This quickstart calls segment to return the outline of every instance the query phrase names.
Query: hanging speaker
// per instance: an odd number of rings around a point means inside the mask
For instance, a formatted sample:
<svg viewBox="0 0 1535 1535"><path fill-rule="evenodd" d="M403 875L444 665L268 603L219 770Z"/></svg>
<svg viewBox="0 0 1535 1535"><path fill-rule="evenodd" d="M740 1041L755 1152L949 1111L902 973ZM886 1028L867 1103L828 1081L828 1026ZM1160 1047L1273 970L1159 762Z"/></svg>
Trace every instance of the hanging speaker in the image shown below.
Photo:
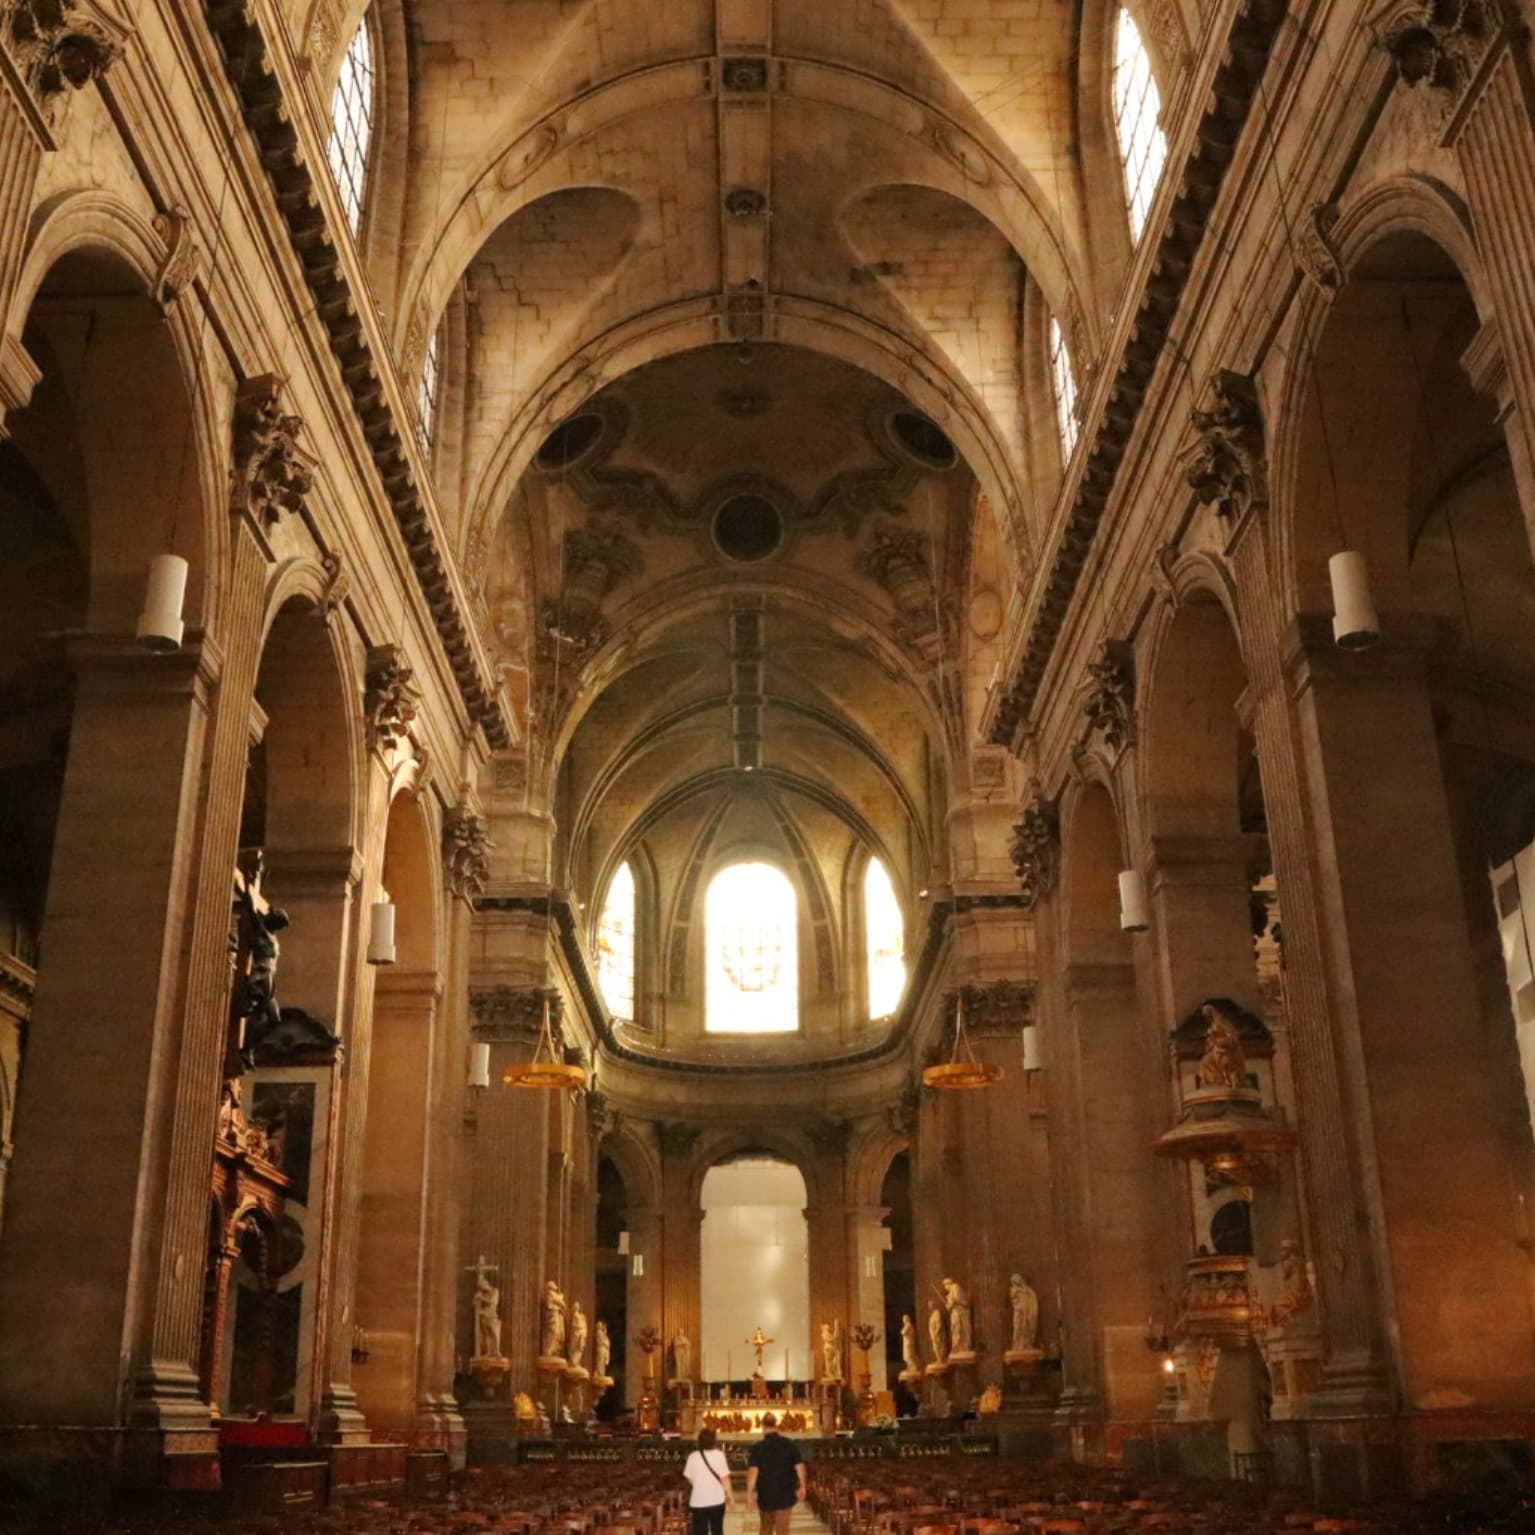
<svg viewBox="0 0 1535 1535"><path fill-rule="evenodd" d="M467 1086L471 1088L488 1088L490 1084L489 1070L490 1066L490 1044L486 1041L472 1041L471 1046Z"/></svg>
<svg viewBox="0 0 1535 1535"><path fill-rule="evenodd" d="M154 558L149 567L145 603L137 622L136 641L147 650L169 653L180 648L184 634L183 609L189 566L185 558L172 554L161 554Z"/></svg>
<svg viewBox="0 0 1535 1535"><path fill-rule="evenodd" d="M369 935L366 958L370 965L393 965L396 961L395 934L396 907L386 894L381 892L381 898L371 905Z"/></svg>
<svg viewBox="0 0 1535 1535"><path fill-rule="evenodd" d="M1127 869L1119 872L1118 883L1120 902L1120 923L1123 931L1134 933L1146 931L1150 925L1149 903L1143 875L1137 869Z"/></svg>
<svg viewBox="0 0 1535 1535"><path fill-rule="evenodd" d="M1333 630L1336 644L1345 650L1362 650L1373 646L1380 638L1380 627L1371 592L1368 570L1363 553L1346 549L1332 556L1328 565L1334 608Z"/></svg>

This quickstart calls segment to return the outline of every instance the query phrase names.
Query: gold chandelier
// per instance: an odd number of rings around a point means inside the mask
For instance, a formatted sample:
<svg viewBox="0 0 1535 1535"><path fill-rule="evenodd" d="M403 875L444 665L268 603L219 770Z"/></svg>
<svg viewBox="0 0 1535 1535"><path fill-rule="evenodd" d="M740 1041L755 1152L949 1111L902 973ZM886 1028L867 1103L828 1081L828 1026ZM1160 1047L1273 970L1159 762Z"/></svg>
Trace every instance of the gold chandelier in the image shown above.
<svg viewBox="0 0 1535 1535"><path fill-rule="evenodd" d="M953 1049L949 1060L926 1068L921 1075L924 1085L933 1089L947 1091L986 1088L1001 1080L1004 1072L999 1064L978 1059L975 1054L965 1026L962 989L956 997L955 1032Z"/></svg>
<svg viewBox="0 0 1535 1535"><path fill-rule="evenodd" d="M587 1077L586 1067L561 1060L554 1041L548 995L543 1000L541 1031L529 1062L508 1066L503 1076L503 1085L532 1089L552 1090L585 1088Z"/></svg>

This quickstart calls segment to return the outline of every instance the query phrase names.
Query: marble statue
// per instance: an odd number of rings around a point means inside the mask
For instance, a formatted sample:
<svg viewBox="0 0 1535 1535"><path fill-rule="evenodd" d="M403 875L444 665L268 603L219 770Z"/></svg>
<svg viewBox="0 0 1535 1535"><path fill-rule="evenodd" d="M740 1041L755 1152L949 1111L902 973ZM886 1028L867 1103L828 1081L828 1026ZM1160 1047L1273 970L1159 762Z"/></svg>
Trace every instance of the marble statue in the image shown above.
<svg viewBox="0 0 1535 1535"><path fill-rule="evenodd" d="M557 1282L551 1279L546 1282L542 1304L542 1340L541 1355L548 1359L563 1359L566 1337L566 1300Z"/></svg>
<svg viewBox="0 0 1535 1535"><path fill-rule="evenodd" d="M822 1379L830 1381L840 1380L842 1376L842 1346L840 1321L835 1320L821 1324Z"/></svg>
<svg viewBox="0 0 1535 1535"><path fill-rule="evenodd" d="M581 1367L588 1339L589 1324L579 1300L572 1302L569 1323L569 1337L568 1362L573 1367Z"/></svg>
<svg viewBox="0 0 1535 1535"><path fill-rule="evenodd" d="M1246 1087L1246 1064L1238 1030L1220 1010L1210 1003L1206 1003L1200 1008L1207 1025L1204 1052L1198 1066L1198 1076L1201 1088L1220 1088L1238 1090Z"/></svg>
<svg viewBox="0 0 1535 1535"><path fill-rule="evenodd" d="M1039 1305L1037 1293L1024 1277L1016 1273L1011 1276L1009 1287L1012 1323L1010 1351L1017 1353L1032 1351L1038 1349L1039 1319Z"/></svg>
<svg viewBox="0 0 1535 1535"><path fill-rule="evenodd" d="M673 1380L688 1381L692 1380L691 1367L691 1353L692 1345L684 1327L679 1326L672 1340Z"/></svg>
<svg viewBox="0 0 1535 1535"><path fill-rule="evenodd" d="M974 1351L971 1303L965 1288L952 1278L944 1278L942 1285L948 1316L951 1355L971 1355Z"/></svg>
<svg viewBox="0 0 1535 1535"><path fill-rule="evenodd" d="M482 1258L475 1268L476 1280L472 1299L475 1334L475 1357L482 1359L501 1359L501 1320L499 1315L500 1289L490 1281L488 1267Z"/></svg>
<svg viewBox="0 0 1535 1535"><path fill-rule="evenodd" d="M1279 1328L1285 1326L1311 1307L1315 1298L1306 1261L1294 1239L1286 1238L1281 1241L1280 1269L1281 1291L1266 1318L1267 1328Z"/></svg>
<svg viewBox="0 0 1535 1535"><path fill-rule="evenodd" d="M598 1379L608 1379L608 1371L611 1358L611 1343L606 1323L600 1319L596 1322L594 1353L594 1373Z"/></svg>
<svg viewBox="0 0 1535 1535"><path fill-rule="evenodd" d="M906 1373L921 1373L922 1368L919 1349L916 1324L910 1314L903 1314L901 1330L903 1369Z"/></svg>
<svg viewBox="0 0 1535 1535"><path fill-rule="evenodd" d="M947 1362L947 1350L945 1336L944 1315L942 1309L935 1303L931 1308L928 1325L930 1342L934 1358L933 1363L941 1365Z"/></svg>

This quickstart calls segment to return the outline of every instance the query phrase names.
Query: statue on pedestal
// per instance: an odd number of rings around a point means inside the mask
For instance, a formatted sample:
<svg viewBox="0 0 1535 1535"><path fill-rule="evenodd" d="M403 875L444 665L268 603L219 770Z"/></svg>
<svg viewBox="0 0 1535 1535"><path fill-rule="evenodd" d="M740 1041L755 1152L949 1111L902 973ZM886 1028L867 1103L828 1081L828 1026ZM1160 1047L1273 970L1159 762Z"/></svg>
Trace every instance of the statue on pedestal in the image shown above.
<svg viewBox="0 0 1535 1535"><path fill-rule="evenodd" d="M1239 1032L1230 1019L1217 1007L1207 1002L1199 1009L1208 1026L1205 1041L1205 1048L1197 1069L1200 1087L1204 1089L1221 1088L1234 1091L1246 1088L1246 1063Z"/></svg>
<svg viewBox="0 0 1535 1535"><path fill-rule="evenodd" d="M557 1282L552 1279L546 1281L542 1304L542 1336L540 1353L543 1358L557 1360L563 1359L566 1337L566 1300Z"/></svg>
<svg viewBox="0 0 1535 1535"><path fill-rule="evenodd" d="M934 1366L943 1366L947 1361L947 1349L945 1333L944 1313L935 1302L930 1311L928 1326Z"/></svg>
<svg viewBox="0 0 1535 1535"><path fill-rule="evenodd" d="M500 1290L489 1278L493 1266L486 1265L483 1254L471 1270L476 1276L472 1300L475 1339L474 1350L475 1357L481 1359L498 1359L502 1357L501 1344L501 1320L499 1316Z"/></svg>
<svg viewBox="0 0 1535 1535"><path fill-rule="evenodd" d="M919 1375L922 1370L916 1324L910 1314L903 1314L901 1331L903 1366L902 1375Z"/></svg>
<svg viewBox="0 0 1535 1535"><path fill-rule="evenodd" d="M1010 1353L1026 1353L1038 1350L1039 1316L1039 1304L1036 1292L1024 1277L1016 1273L1010 1278L1009 1293L1012 1319Z"/></svg>
<svg viewBox="0 0 1535 1535"><path fill-rule="evenodd" d="M599 1379L607 1379L611 1355L611 1343L609 1333L605 1322L600 1319L596 1322L594 1356L595 1376Z"/></svg>
<svg viewBox="0 0 1535 1535"><path fill-rule="evenodd" d="M679 1326L672 1340L673 1380L688 1381L692 1380L691 1365L691 1354L692 1344L683 1326Z"/></svg>
<svg viewBox="0 0 1535 1535"><path fill-rule="evenodd" d="M821 1324L822 1378L827 1381L840 1381L842 1377L842 1347L840 1321L835 1319Z"/></svg>
<svg viewBox="0 0 1535 1535"><path fill-rule="evenodd" d="M570 1313L568 1363L574 1369L583 1368L583 1360L588 1338L589 1324L579 1300L572 1302Z"/></svg>
<svg viewBox="0 0 1535 1535"><path fill-rule="evenodd" d="M1281 1291L1274 1304L1262 1321L1264 1331L1285 1327L1297 1317L1311 1308L1315 1299L1307 1264L1296 1242L1289 1237L1281 1241L1280 1271Z"/></svg>
<svg viewBox="0 0 1535 1535"><path fill-rule="evenodd" d="M941 1285L948 1314L950 1358L970 1357L974 1355L972 1312L968 1294L962 1285L950 1278L945 1278Z"/></svg>

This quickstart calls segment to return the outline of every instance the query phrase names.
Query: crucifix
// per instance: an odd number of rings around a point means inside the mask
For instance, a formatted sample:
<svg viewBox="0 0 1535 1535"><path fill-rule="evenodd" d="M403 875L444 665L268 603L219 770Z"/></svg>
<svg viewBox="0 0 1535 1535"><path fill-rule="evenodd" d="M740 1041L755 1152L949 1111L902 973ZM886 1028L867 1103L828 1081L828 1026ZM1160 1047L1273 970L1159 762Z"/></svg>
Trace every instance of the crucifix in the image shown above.
<svg viewBox="0 0 1535 1535"><path fill-rule="evenodd" d="M745 1342L756 1350L756 1371L760 1375L763 1363L763 1350L776 1340L765 1336L762 1327L758 1325L752 1337Z"/></svg>
<svg viewBox="0 0 1535 1535"><path fill-rule="evenodd" d="M231 953L235 971L225 1069L225 1077L237 1077L250 1068L252 1047L281 1022L281 1011L275 995L280 949L277 934L289 927L288 913L271 905L264 894L264 851L259 848L241 849L234 875Z"/></svg>

